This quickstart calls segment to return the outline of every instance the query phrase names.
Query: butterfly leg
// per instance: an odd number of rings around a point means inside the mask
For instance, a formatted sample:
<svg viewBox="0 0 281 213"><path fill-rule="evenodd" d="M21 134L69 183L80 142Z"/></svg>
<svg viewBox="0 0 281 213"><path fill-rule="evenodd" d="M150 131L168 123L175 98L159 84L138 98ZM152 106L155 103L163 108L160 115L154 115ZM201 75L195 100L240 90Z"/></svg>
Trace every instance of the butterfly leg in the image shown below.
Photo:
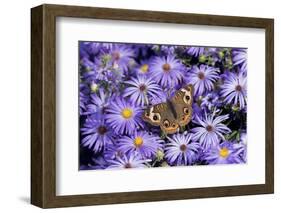
<svg viewBox="0 0 281 213"><path fill-rule="evenodd" d="M161 134L160 138L163 139L167 138L167 136L166 132L165 132L161 130Z"/></svg>
<svg viewBox="0 0 281 213"><path fill-rule="evenodd" d="M179 129L180 132L184 132L186 130L186 126L180 126Z"/></svg>

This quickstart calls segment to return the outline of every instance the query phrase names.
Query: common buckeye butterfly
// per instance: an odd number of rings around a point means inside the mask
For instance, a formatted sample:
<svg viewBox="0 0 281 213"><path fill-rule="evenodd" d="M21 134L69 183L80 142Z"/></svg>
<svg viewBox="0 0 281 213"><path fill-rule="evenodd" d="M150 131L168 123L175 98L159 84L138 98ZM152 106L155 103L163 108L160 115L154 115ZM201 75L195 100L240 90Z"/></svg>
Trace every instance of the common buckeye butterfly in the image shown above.
<svg viewBox="0 0 281 213"><path fill-rule="evenodd" d="M190 121L192 117L193 90L193 85L188 85L176 91L174 96L170 99L163 103L157 104L150 107L145 110L143 116L143 120L155 126L160 126L161 130L163 131L165 135L175 133L181 127L187 125Z"/></svg>

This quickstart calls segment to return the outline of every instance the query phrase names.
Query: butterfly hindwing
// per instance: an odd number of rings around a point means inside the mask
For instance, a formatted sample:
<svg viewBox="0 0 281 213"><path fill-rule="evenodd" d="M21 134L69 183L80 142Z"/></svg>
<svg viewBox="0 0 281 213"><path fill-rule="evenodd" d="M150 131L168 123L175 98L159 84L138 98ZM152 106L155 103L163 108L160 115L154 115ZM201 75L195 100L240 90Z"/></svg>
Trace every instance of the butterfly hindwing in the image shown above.
<svg viewBox="0 0 281 213"><path fill-rule="evenodd" d="M187 125L190 121L192 117L192 112L193 92L193 86L191 85L187 85L176 92L174 97L173 97L171 101L172 101L174 107L177 114L177 123L180 125L178 126L183 126Z"/></svg>
<svg viewBox="0 0 281 213"><path fill-rule="evenodd" d="M193 99L193 87L192 85L188 85L184 87L177 91L176 92L174 96L171 100L173 103L174 104L179 104L192 105Z"/></svg>
<svg viewBox="0 0 281 213"><path fill-rule="evenodd" d="M190 121L192 117L192 109L191 105L182 104L179 104L175 105L175 106L177 113L178 117L177 115L177 123L180 125L178 126L183 126L187 125Z"/></svg>

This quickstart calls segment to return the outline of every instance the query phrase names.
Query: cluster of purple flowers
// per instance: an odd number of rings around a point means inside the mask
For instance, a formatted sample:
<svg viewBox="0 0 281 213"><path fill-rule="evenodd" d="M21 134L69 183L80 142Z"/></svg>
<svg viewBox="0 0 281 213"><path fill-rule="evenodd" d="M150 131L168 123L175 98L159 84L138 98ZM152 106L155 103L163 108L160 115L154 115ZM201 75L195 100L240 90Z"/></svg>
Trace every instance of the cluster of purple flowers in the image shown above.
<svg viewBox="0 0 281 213"><path fill-rule="evenodd" d="M80 106L80 170L99 169L128 168L161 167L174 166L246 163L247 138L246 129L247 105L247 49L239 48L222 48L158 45L129 44L92 42L79 42ZM174 134L166 135L159 128L144 122L142 116L145 109L149 106L164 102L172 96L173 92L188 84L192 84L194 89L193 106L193 113L191 122Z"/></svg>

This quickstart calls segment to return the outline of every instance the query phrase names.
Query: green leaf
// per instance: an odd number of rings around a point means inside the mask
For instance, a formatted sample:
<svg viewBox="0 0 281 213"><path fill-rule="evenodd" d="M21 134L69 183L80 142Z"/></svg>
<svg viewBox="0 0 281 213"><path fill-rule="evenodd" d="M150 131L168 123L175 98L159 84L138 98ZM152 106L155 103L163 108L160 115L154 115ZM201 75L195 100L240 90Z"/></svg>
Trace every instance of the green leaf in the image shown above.
<svg viewBox="0 0 281 213"><path fill-rule="evenodd" d="M239 130L236 136L236 140L239 141L240 141L240 132Z"/></svg>
<svg viewBox="0 0 281 213"><path fill-rule="evenodd" d="M230 135L226 135L225 138L227 140L235 139L236 138L236 134L239 132L235 130L236 131L233 131Z"/></svg>

